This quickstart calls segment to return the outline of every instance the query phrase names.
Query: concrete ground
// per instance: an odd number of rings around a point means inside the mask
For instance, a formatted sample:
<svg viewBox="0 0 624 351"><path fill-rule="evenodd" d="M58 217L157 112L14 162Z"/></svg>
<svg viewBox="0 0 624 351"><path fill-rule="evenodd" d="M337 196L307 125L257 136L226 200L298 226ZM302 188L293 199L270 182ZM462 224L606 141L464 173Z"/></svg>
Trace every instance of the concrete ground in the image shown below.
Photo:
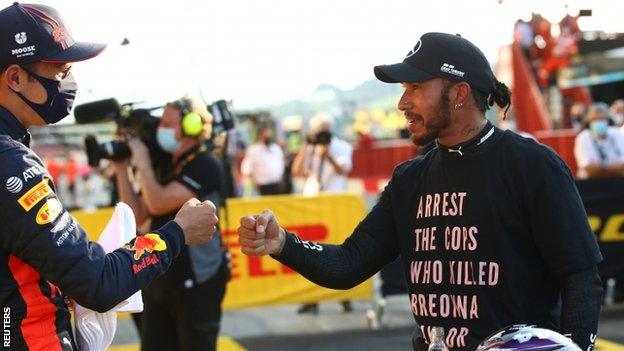
<svg viewBox="0 0 624 351"><path fill-rule="evenodd" d="M338 303L332 302L321 303L319 315L297 315L297 305L278 306L231 311L225 312L222 324L222 339L219 346L219 351L279 351L294 350L298 351L317 350L337 351L342 350L410 350L410 337L414 324L406 298L402 296L394 296L388 299L379 325L372 325L376 329L371 329L371 320L367 315L368 307L373 307L370 301L354 301L354 312L343 314ZM601 351L624 351L624 306L603 309L601 316L599 330L600 341L596 350ZM133 351L138 350L136 331L129 319L120 320L112 351Z"/></svg>

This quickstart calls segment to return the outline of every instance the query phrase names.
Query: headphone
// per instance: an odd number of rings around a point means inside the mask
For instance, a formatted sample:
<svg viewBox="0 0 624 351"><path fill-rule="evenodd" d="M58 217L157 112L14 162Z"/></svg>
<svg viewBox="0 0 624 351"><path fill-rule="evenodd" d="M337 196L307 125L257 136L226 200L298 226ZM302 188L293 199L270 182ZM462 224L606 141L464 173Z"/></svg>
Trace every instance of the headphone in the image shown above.
<svg viewBox="0 0 624 351"><path fill-rule="evenodd" d="M191 100L187 98L182 98L173 102L174 107L180 111L182 116L181 121L181 128L183 135L191 137L195 137L199 136L202 132L204 127L204 121L202 117L196 112L192 111Z"/></svg>

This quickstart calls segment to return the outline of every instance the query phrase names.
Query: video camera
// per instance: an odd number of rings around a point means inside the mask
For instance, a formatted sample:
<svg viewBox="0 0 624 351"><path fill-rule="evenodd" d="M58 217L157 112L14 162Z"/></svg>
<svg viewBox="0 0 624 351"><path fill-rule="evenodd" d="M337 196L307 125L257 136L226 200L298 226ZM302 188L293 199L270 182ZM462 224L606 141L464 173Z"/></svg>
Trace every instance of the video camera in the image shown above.
<svg viewBox="0 0 624 351"><path fill-rule="evenodd" d="M152 115L152 111L160 109L164 106L148 108L133 109L133 103L120 105L113 97L76 106L74 113L77 124L86 124L107 121L114 121L117 125L116 134L121 136L125 139L132 137L138 137L146 144L150 152L150 157L154 163L154 167L158 170L157 161L170 161L171 155L163 151L159 146L156 140L156 132L161 118ZM89 165L95 167L99 165L101 159L120 160L129 158L131 154L130 150L125 140L115 140L99 143L95 135L90 134L85 137L86 151ZM213 136L234 128L234 116L227 101L220 100L206 107L213 116L212 129Z"/></svg>
<svg viewBox="0 0 624 351"><path fill-rule="evenodd" d="M73 113L78 124L86 124L107 121L114 121L117 125L116 134L124 138L139 137L147 146L153 160L165 152L161 150L156 141L156 132L159 122L159 118L152 115L151 112L162 107L134 109L132 103L121 105L113 98L77 105ZM125 140L115 140L99 143L95 135L91 134L84 137L89 166L97 167L101 159L122 160L130 157L130 150Z"/></svg>
<svg viewBox="0 0 624 351"><path fill-rule="evenodd" d="M235 127L235 115L232 111L230 104L225 100L218 100L212 104L207 107L208 111L212 114L213 118L212 127L212 136L218 135L225 131L229 131Z"/></svg>

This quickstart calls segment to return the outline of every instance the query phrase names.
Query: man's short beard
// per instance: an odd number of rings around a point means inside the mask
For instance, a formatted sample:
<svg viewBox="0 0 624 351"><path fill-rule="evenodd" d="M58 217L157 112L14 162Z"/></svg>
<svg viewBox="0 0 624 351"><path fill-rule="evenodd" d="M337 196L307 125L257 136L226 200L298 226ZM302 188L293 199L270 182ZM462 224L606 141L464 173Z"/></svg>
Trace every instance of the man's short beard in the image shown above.
<svg viewBox="0 0 624 351"><path fill-rule="evenodd" d="M449 99L451 84L445 85L441 93L440 101L436 113L436 117L426 121L423 118L423 123L426 130L426 134L419 137L411 134L411 139L414 144L418 146L422 146L426 145L435 139L439 137L440 131L448 127L452 122L450 103L450 97Z"/></svg>

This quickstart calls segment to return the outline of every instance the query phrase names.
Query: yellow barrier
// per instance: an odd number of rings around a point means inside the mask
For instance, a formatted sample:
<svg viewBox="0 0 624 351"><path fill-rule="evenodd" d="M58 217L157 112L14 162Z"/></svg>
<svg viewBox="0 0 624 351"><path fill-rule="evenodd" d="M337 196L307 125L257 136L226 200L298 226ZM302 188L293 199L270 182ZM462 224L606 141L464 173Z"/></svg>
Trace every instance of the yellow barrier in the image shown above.
<svg viewBox="0 0 624 351"><path fill-rule="evenodd" d="M230 337L224 336L219 336L217 342L217 350L222 351L247 351L247 349L245 348ZM106 351L140 351L140 344L134 343L135 344L117 345L111 345Z"/></svg>
<svg viewBox="0 0 624 351"><path fill-rule="evenodd" d="M346 291L325 289L314 284L269 257L249 257L242 254L239 248L236 231L241 216L258 213L265 209L271 209L276 215L281 225L291 231L295 232L304 240L332 243L341 243L363 217L366 213L365 204L360 196L348 194L325 194L315 197L307 197L292 195L269 196L257 198L231 199L227 202L227 216L221 212L222 226L227 218L227 227L222 230L224 241L229 246L232 257L232 278L228 285L224 308L229 309L291 303L368 298L372 298L372 286L369 280L352 289ZM91 240L95 240L110 217L113 209L104 209L93 212L74 212L73 214L87 232Z"/></svg>
<svg viewBox="0 0 624 351"><path fill-rule="evenodd" d="M224 304L226 308L237 308L275 304L366 298L372 297L372 290L370 280L348 291L331 290L319 287L269 257L247 257L240 252L235 232L241 216L258 213L264 209L271 209L276 215L281 225L291 231L295 232L305 240L333 243L341 243L365 215L365 205L360 196L346 194L327 194L314 197L307 197L291 195L271 196L248 199L228 199L228 228L224 232L224 238L229 245L232 253L233 273Z"/></svg>
<svg viewBox="0 0 624 351"><path fill-rule="evenodd" d="M112 215L114 208L103 208L98 210L88 211L73 211L70 213L74 216L81 226L87 233L89 240L93 241L97 241L97 239Z"/></svg>
<svg viewBox="0 0 624 351"><path fill-rule="evenodd" d="M624 345L617 343L604 339L597 339L596 344L595 351L624 351Z"/></svg>

